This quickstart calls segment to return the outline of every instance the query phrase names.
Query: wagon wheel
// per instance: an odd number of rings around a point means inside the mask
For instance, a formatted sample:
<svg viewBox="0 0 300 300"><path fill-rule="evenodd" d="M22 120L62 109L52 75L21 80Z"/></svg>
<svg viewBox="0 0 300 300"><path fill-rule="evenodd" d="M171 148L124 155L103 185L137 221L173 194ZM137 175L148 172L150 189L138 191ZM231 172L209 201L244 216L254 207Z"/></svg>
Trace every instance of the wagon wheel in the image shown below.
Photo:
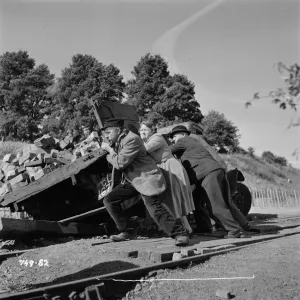
<svg viewBox="0 0 300 300"><path fill-rule="evenodd" d="M233 200L236 205L241 212L242 212L246 217L249 212L251 208L252 198L251 193L248 188L248 187L241 183L237 183L237 187L236 192L232 197Z"/></svg>

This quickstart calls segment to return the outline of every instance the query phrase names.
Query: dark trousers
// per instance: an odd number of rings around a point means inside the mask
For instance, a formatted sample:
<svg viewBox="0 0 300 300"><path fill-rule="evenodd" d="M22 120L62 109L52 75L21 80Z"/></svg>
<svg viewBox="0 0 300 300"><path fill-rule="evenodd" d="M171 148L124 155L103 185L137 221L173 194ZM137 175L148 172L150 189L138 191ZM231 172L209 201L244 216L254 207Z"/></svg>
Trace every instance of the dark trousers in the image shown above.
<svg viewBox="0 0 300 300"><path fill-rule="evenodd" d="M123 184L119 184L105 197L103 201L106 208L112 218L121 232L126 230L128 227L128 219L124 210L121 204L125 201L138 195L139 193L128 181ZM142 195L142 198L147 209L150 215L153 219L169 236L174 238L178 235L187 235L186 231L181 225L166 209L160 202L158 196L148 196Z"/></svg>
<svg viewBox="0 0 300 300"><path fill-rule="evenodd" d="M202 187L200 182L196 183L196 188L193 192L193 198L195 209L193 213L195 218L195 222L197 226L197 232L203 232L207 233L212 231L211 217L209 207L209 201L208 197L204 188Z"/></svg>
<svg viewBox="0 0 300 300"><path fill-rule="evenodd" d="M203 204L201 205L198 203L196 207L196 211L198 209L195 216L197 219L197 213L202 218L203 226L208 226L208 219L207 214L211 216L215 221L217 226L222 227L228 231L235 231L241 229L240 225L238 223L233 216L232 212L229 208L228 203L231 201L228 199L229 193L226 188L226 181L225 172L222 168L214 171L209 174L202 180L197 182L196 188L197 192L196 193L197 197L194 202L199 202ZM206 212L203 213L203 209L199 209L200 206L202 207L206 202Z"/></svg>

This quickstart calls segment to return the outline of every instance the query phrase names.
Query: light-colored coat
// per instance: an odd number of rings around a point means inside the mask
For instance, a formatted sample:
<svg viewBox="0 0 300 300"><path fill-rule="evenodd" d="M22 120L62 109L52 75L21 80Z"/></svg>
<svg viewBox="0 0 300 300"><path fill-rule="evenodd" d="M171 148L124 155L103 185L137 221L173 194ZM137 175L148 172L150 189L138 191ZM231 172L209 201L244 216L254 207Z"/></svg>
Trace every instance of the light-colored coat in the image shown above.
<svg viewBox="0 0 300 300"><path fill-rule="evenodd" d="M157 134L152 135L149 139L145 145L147 151L157 164L164 162L168 159L173 158L172 152L171 152L170 148L162 135L155 133Z"/></svg>
<svg viewBox="0 0 300 300"><path fill-rule="evenodd" d="M180 162L176 159L174 157L169 146L162 135L158 134L153 134L148 140L145 144L145 148L149 154L154 160L162 170L167 184L166 190L161 196L161 202L168 208L175 218L181 218L187 215L194 210L194 205L193 201L192 192L188 176L184 168ZM187 229L190 231L191 230L190 225Z"/></svg>
<svg viewBox="0 0 300 300"><path fill-rule="evenodd" d="M139 136L130 131L123 134L118 142L116 152L108 155L106 160L113 165L113 174L117 170L122 172L126 180L130 182L139 193L146 196L158 195L165 191L166 187L165 179L159 167L157 166L152 158L148 156L143 142Z"/></svg>

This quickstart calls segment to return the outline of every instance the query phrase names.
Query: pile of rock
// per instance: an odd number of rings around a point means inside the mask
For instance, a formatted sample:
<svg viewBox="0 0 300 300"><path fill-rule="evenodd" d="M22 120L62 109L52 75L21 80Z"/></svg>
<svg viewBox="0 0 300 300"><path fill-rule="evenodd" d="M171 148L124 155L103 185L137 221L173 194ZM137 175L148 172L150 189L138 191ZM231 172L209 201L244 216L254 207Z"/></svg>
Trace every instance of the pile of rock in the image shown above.
<svg viewBox="0 0 300 300"><path fill-rule="evenodd" d="M68 138L68 137L62 140L58 140L49 135L45 135L34 141L35 149L28 150L20 152L15 155L11 153L5 155L0 165L0 202L5 194L25 186L37 180L56 169L72 162L81 156L83 156L99 148L100 148L99 136L98 136L97 132L92 132L87 139L76 145L73 144L72 139Z"/></svg>

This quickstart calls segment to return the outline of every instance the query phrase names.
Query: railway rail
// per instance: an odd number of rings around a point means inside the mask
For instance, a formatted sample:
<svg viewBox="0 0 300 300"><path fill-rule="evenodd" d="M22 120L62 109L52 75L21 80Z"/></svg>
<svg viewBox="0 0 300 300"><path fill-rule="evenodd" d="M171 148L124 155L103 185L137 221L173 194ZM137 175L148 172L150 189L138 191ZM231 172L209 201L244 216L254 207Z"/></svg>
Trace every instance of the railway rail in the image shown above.
<svg viewBox="0 0 300 300"><path fill-rule="evenodd" d="M237 251L253 245L259 245L275 239L282 239L294 235L300 234L300 231L295 231L277 236L267 237L263 240L247 240L238 246L209 253L200 255L196 255L189 257L183 258L179 260L153 264L151 266L135 268L123 271L106 274L59 284L51 285L39 288L12 294L4 294L0 295L0 299L15 300L39 300L37 299L60 300L67 299L71 300L82 299L89 300L112 299L120 299L125 296L128 291L132 289L137 282L150 281L154 281L158 270L165 269L169 269L186 266L192 263L201 263L216 255L222 255L233 251ZM6 253L1 257L3 258L7 255L14 255L12 253ZM17 255L16 251L14 254Z"/></svg>

